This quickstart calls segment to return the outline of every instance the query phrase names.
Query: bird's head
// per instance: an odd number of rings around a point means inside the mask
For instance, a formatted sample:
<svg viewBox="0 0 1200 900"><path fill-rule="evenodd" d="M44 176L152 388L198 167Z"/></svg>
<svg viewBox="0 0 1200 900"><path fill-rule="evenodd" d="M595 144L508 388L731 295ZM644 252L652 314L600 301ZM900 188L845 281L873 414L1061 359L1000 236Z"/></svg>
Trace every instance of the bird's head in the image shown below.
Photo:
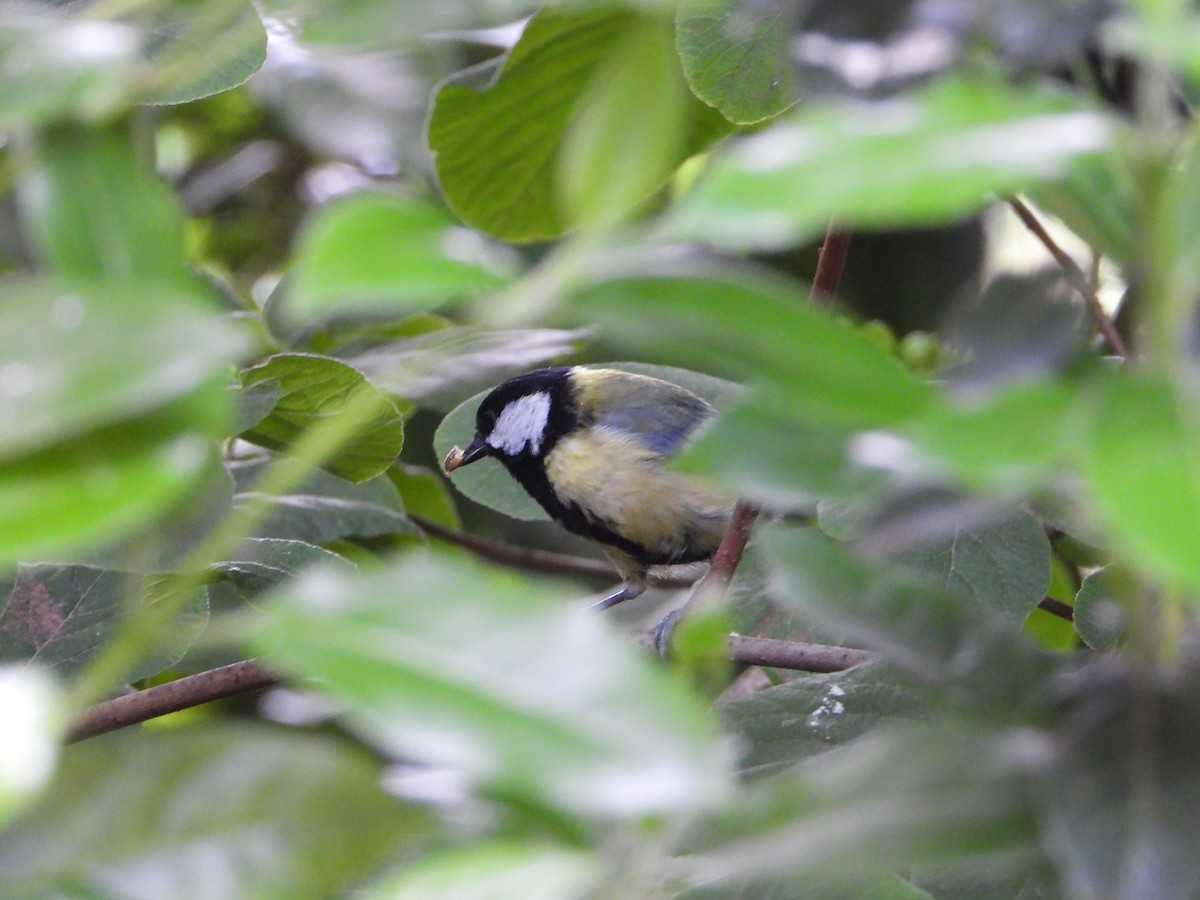
<svg viewBox="0 0 1200 900"><path fill-rule="evenodd" d="M474 437L466 449L448 457L444 466L447 472L490 455L506 463L525 458L539 459L545 456L561 436L574 429L578 422L573 406L570 382L572 368L546 368L517 376L499 385L481 402L476 414L476 425Z"/></svg>

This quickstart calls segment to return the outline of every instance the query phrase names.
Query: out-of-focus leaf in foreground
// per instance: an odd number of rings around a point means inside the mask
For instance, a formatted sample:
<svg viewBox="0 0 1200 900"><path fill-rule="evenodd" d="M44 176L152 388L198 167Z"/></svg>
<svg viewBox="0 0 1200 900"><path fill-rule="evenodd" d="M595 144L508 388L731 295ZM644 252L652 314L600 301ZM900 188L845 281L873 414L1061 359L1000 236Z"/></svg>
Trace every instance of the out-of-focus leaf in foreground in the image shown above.
<svg viewBox="0 0 1200 900"><path fill-rule="evenodd" d="M710 721L695 699L659 671L591 611L568 603L569 589L556 590L455 556L423 553L402 558L385 569L350 577L324 570L310 573L286 586L268 602L255 648L283 670L320 678L325 690L347 705L346 723L375 745L397 756L459 769L480 786L584 816L629 817L706 808L726 794L730 767Z"/></svg>

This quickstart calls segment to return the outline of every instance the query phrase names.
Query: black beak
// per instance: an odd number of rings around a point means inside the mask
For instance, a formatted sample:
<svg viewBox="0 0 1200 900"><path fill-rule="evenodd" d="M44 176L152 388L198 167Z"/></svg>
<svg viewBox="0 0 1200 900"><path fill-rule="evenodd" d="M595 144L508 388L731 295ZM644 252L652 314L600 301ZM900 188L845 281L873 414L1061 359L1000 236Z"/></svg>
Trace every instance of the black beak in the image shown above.
<svg viewBox="0 0 1200 900"><path fill-rule="evenodd" d="M458 468L469 464L491 454L492 448L481 436L476 435L465 451L461 451L456 447L451 450L444 463L444 470L448 473Z"/></svg>

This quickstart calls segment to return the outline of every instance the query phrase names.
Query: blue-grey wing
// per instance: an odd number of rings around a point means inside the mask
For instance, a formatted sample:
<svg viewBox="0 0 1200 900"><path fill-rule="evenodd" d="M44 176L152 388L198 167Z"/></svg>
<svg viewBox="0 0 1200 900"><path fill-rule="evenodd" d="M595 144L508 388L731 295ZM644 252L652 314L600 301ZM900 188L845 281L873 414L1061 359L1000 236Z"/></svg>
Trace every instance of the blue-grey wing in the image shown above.
<svg viewBox="0 0 1200 900"><path fill-rule="evenodd" d="M666 456L677 452L702 423L715 413L712 406L686 389L656 378L611 370L580 370L575 379L582 403L593 425L611 428L634 436L653 452Z"/></svg>

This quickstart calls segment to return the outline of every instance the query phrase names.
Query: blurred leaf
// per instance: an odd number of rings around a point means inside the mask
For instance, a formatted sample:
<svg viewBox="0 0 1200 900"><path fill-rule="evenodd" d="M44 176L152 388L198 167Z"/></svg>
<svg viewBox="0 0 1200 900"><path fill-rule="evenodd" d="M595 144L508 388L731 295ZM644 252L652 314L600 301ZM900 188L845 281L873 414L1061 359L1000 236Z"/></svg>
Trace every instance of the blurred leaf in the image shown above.
<svg viewBox="0 0 1200 900"><path fill-rule="evenodd" d="M5 721L6 739L0 746L0 823L6 824L20 810L29 804L48 783L56 765L62 728L62 709L56 686L46 672L36 667L0 666L0 720Z"/></svg>
<svg viewBox="0 0 1200 900"><path fill-rule="evenodd" d="M680 876L694 884L739 886L792 884L858 882L896 869L931 863L975 865L1003 854L1026 854L1035 847L1034 824L1026 797L1032 742L1029 735L945 721L882 729L801 763L791 772L757 781L741 804L703 824L688 844L693 854L679 859Z"/></svg>
<svg viewBox="0 0 1200 900"><path fill-rule="evenodd" d="M0 93L0 127L4 128L54 119L73 113L88 117L99 115L115 107L126 95L136 60L137 36L134 30L119 24L80 20L75 22L32 4L13 4L0 8L0 70L3 74Z"/></svg>
<svg viewBox="0 0 1200 900"><path fill-rule="evenodd" d="M1127 900L1149 897L1184 900L1200 893L1200 862L1194 853L1196 821L1193 813L1200 801L1200 775L1194 763L1194 749L1200 741L1200 696L1195 672L1161 678L1146 669L1128 669L1109 660L1092 666L1075 676L1062 703L1062 719L1056 731L1056 754L1035 794L1049 851L1056 860L1071 894Z"/></svg>
<svg viewBox="0 0 1200 900"><path fill-rule="evenodd" d="M935 579L953 593L965 596L1017 623L1022 622L1046 595L1050 582L1051 547L1041 523L1029 514L1021 513L1005 521L970 529L956 529L947 543L904 552L897 558L901 563Z"/></svg>
<svg viewBox="0 0 1200 900"><path fill-rule="evenodd" d="M548 518L543 510L494 458L486 458L474 464L454 471L449 477L457 489L470 499L517 519L531 520ZM619 362L600 364L592 368L612 368L658 378L681 386L714 404L721 403L737 393L738 386L721 379L676 368L643 364ZM475 414L480 403L493 388L489 387L460 404L444 417L435 434L434 448L440 460L444 460L451 447L468 443L475 432Z"/></svg>
<svg viewBox="0 0 1200 900"><path fill-rule="evenodd" d="M456 529L461 527L461 521L445 481L434 472L425 468L398 462L384 473L398 491L406 511L447 527Z"/></svg>
<svg viewBox="0 0 1200 900"><path fill-rule="evenodd" d="M26 560L53 559L82 548L118 539L150 523L153 517L187 494L210 469L217 449L213 441L186 429L195 426L169 410L152 417L128 421L0 464L0 565ZM228 400L223 384L215 383L209 395L216 402Z"/></svg>
<svg viewBox="0 0 1200 900"><path fill-rule="evenodd" d="M1108 529L1120 540L1126 554L1160 576L1195 588L1200 588L1200 555L1196 538L1200 533L1200 411L1193 396L1183 389L1151 376L1127 374L1110 379L1096 400L1095 419L1086 437L1084 468L1091 494Z"/></svg>
<svg viewBox="0 0 1200 900"><path fill-rule="evenodd" d="M14 896L95 896L133 898L170 897L180 900L246 897L327 897L341 894L395 854L396 848L414 840L425 827L420 816L383 793L378 786L379 766L367 757L323 737L242 725L203 729L150 730L84 742L65 749L59 774L41 802L0 836L0 865L7 893Z"/></svg>
<svg viewBox="0 0 1200 900"><path fill-rule="evenodd" d="M140 4L133 21L143 32L143 102L161 104L184 103L234 88L243 83L263 65L266 56L267 34L254 5L248 0L207 0L203 3L167 2ZM94 7L103 8L99 2Z"/></svg>
<svg viewBox="0 0 1200 900"><path fill-rule="evenodd" d="M668 180L675 167L682 161L693 100L684 81L675 49L671 23L664 18L643 17L630 25L589 80L577 102L578 108L563 137L557 171L558 196L572 221L588 226L611 226Z"/></svg>
<svg viewBox="0 0 1200 900"><path fill-rule="evenodd" d="M909 417L933 400L934 391L867 336L834 315L805 302L805 297L790 283L751 272L715 271L704 273L645 275L620 277L594 283L578 291L573 301L576 308L599 324L607 341L702 371L716 371L736 379L755 380L771 389L771 400L806 421L851 425L857 428L881 427Z"/></svg>
<svg viewBox="0 0 1200 900"><path fill-rule="evenodd" d="M820 675L807 674L719 707L723 723L741 740L740 768L744 773L758 775L778 770L853 740L880 725L924 716L930 708L928 695L878 663L867 663L846 671Z"/></svg>
<svg viewBox="0 0 1200 900"><path fill-rule="evenodd" d="M243 540L230 558L211 564L210 569L221 574L231 581L243 598L254 598L269 589L294 578L304 570L318 567L351 575L357 568L342 556L304 541L254 537Z"/></svg>
<svg viewBox="0 0 1200 900"><path fill-rule="evenodd" d="M157 601L153 591L143 596L141 575L74 565L22 565L18 570L18 575L0 617L0 661L42 665L65 678L81 670L105 643L118 621L133 608ZM178 613L172 629L171 646L151 658L141 660L129 680L149 677L179 659L208 621L208 606L202 593L188 600Z"/></svg>
<svg viewBox="0 0 1200 900"><path fill-rule="evenodd" d="M1109 121L1065 96L1035 88L1015 88L991 79L946 78L906 98L836 109L805 109L732 146L674 211L670 225L675 235L737 249L782 249L818 235L832 218L855 222L857 227L925 225L951 221L984 206L996 192L1009 192L1058 173L1073 157L1102 149L1109 139Z"/></svg>
<svg viewBox="0 0 1200 900"><path fill-rule="evenodd" d="M501 285L513 267L512 260L477 234L456 224L446 213L427 201L390 194L358 194L319 209L301 232L284 298L283 313L300 323L337 313L369 311L400 315L468 298Z"/></svg>
<svg viewBox="0 0 1200 900"><path fill-rule="evenodd" d="M461 769L471 780L527 803L551 805L587 816L628 817L706 808L726 792L728 769L707 717L694 700L587 609L564 605L562 592L456 556L423 554L404 557L388 568L351 577L315 571L276 594L256 639L257 648L282 669L320 678L326 691L348 704L347 723L370 742L399 757Z"/></svg>
<svg viewBox="0 0 1200 900"><path fill-rule="evenodd" d="M443 851L425 858L374 885L364 896L381 900L442 900L446 898L471 898L475 900L561 900L565 898L586 896L588 888L594 885L600 873L599 861L591 854L580 850L535 843L481 842L472 845Z"/></svg>
<svg viewBox="0 0 1200 900"><path fill-rule="evenodd" d="M238 410L237 434L248 430L263 420L274 408L281 396L281 386L276 382L268 380L246 385L237 385L235 392Z"/></svg>
<svg viewBox="0 0 1200 900"><path fill-rule="evenodd" d="M1135 597L1137 591L1146 589L1137 585L1131 573L1117 565L1109 565L1088 574L1083 580L1075 598L1073 622L1080 638L1091 648L1097 650L1116 650L1127 641L1128 618L1126 608L1120 600Z"/></svg>
<svg viewBox="0 0 1200 900"><path fill-rule="evenodd" d="M849 549L813 529L759 529L758 540L775 560L778 577L777 599L812 617L813 622L838 634L842 641L875 650L903 671L941 690L954 705L982 711L996 721L1027 721L1040 710L1045 681L1057 664L1055 657L1032 644L1015 626L990 607L947 592L934 581L889 565L870 566L854 557Z"/></svg>
<svg viewBox="0 0 1200 900"><path fill-rule="evenodd" d="M677 46L689 86L700 99L718 109L733 123L748 124L775 116L797 101L800 91L791 46L801 5L775 0L767 3L742 0L688 0L680 5L677 21Z"/></svg>
<svg viewBox="0 0 1200 900"><path fill-rule="evenodd" d="M585 330L533 329L498 331L483 331L468 327L452 327L405 339L382 344L351 353L338 349L337 355L356 367L381 388L427 407L444 411L453 408L465 394L475 392L542 363L574 352L577 344L588 334Z"/></svg>
<svg viewBox="0 0 1200 900"><path fill-rule="evenodd" d="M340 538L355 537L366 538L405 533L414 534L418 531L408 520L399 494L387 476L381 475L357 484L315 469L301 486L285 495L271 496L256 493L254 487L266 464L263 460L231 464L239 488L233 499L236 506L257 506L268 513L255 530L255 536L324 545Z"/></svg>
<svg viewBox="0 0 1200 900"><path fill-rule="evenodd" d="M371 387L359 370L335 359L314 354L281 353L242 373L242 383L247 386L266 381L276 381L281 388L280 398L269 415L241 435L247 440L273 450L287 452L301 434L321 420L342 414L360 392L372 393L375 407L355 435L333 459L319 462L331 472L352 481L361 482L380 474L394 461L403 445L404 428L399 411L390 398Z"/></svg>
<svg viewBox="0 0 1200 900"><path fill-rule="evenodd" d="M177 283L133 282L106 283L42 279L10 280L0 286L0 460L12 459L20 454L75 437L91 429L144 415L211 382L245 346L242 334L212 313L198 294ZM228 409L228 397L204 407ZM214 417L209 413L191 424L213 424Z"/></svg>
<svg viewBox="0 0 1200 900"><path fill-rule="evenodd" d="M605 163L598 155L602 141L638 136L637 146L654 158L624 166L608 189L618 191L628 178L637 187L619 195L621 204L664 183L671 169L715 139L719 134L702 104L688 98L686 110L669 94L671 79L637 85L638 98L631 98L620 76L604 87L603 79L633 47L626 44L631 37L655 26L626 7L602 5L584 9L542 8L528 22L520 38L503 61L493 82L481 91L467 84L493 68L470 70L445 82L436 95L427 133L439 181L450 208L471 226L508 241L532 241L558 236L575 224L556 198L564 177L585 177L588 186L576 185L579 200L586 196L598 204ZM643 130L644 123L666 110L679 120L679 132ZM564 143L579 141L572 153L584 154L584 147L595 145L576 161L591 160L584 173L570 173ZM569 137L580 115L595 142ZM654 60L638 61L659 71L666 58L655 54Z"/></svg>
<svg viewBox="0 0 1200 900"><path fill-rule="evenodd" d="M951 398L949 403L932 407L904 429L923 455L939 470L946 470L968 487L983 491L1010 492L1041 484L1068 455L1067 436L1076 402L1074 395L1065 385L1047 380L1016 384L982 397Z"/></svg>
<svg viewBox="0 0 1200 900"><path fill-rule="evenodd" d="M1124 264L1134 260L1136 244L1133 225L1136 221L1134 175L1128 169L1128 162L1118 154L1110 153L1080 156L1070 162L1061 178L1032 186L1029 191L1038 206L1061 219L1070 229L1098 251Z"/></svg>
<svg viewBox="0 0 1200 900"><path fill-rule="evenodd" d="M447 3L442 0L409 0L400 6L389 0L356 0L352 4L341 0L264 0L263 9L271 17L294 23L305 42L318 45L343 43L353 49L385 49L391 51L402 45L422 44L427 35L504 25L516 21L530 10L526 0L476 0L470 3Z"/></svg>
<svg viewBox="0 0 1200 900"><path fill-rule="evenodd" d="M176 199L163 182L139 164L128 126L89 127L65 125L46 129L37 137L30 169L22 174L19 196L42 254L53 271L67 275L129 280L128 289L152 294L154 289L146 280L172 281L185 279L182 214ZM133 298L144 306L154 301L153 295Z"/></svg>

